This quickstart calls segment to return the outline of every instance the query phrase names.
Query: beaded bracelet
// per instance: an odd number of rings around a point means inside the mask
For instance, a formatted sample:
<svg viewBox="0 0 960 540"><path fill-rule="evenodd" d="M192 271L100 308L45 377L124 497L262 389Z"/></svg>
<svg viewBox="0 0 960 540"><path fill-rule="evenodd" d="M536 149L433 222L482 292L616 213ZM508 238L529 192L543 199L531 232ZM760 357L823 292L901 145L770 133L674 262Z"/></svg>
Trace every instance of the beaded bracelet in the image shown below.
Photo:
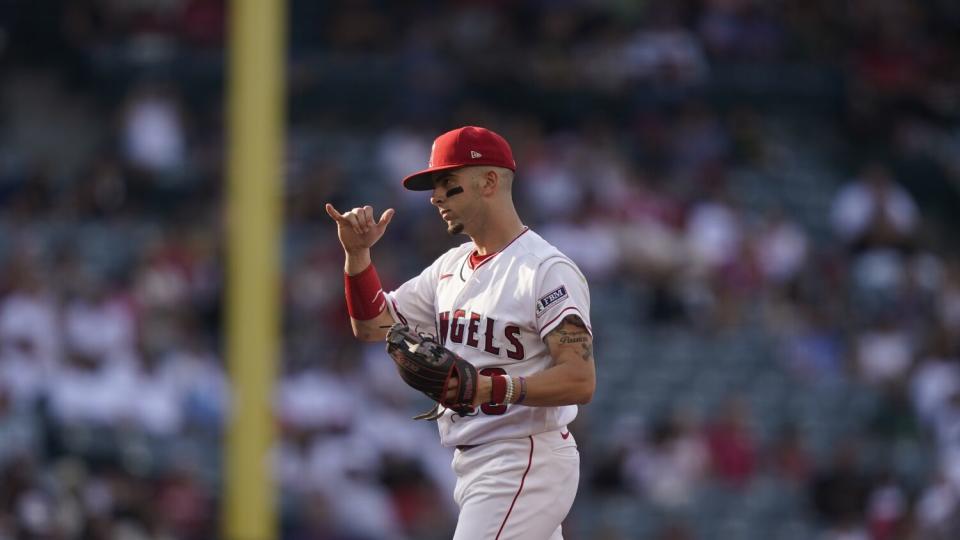
<svg viewBox="0 0 960 540"><path fill-rule="evenodd" d="M514 394L514 385L513 378L509 376L505 377L507 384L506 393L504 401L501 403L505 404L509 404L513 402Z"/></svg>

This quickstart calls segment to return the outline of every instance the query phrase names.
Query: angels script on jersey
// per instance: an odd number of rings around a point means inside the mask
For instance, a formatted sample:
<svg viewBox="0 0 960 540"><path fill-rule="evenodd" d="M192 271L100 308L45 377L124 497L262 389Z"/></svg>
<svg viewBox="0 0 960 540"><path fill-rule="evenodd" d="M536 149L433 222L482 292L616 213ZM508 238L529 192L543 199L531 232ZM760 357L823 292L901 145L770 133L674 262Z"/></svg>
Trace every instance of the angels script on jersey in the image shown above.
<svg viewBox="0 0 960 540"><path fill-rule="evenodd" d="M458 310L446 311L439 314L440 343L446 343L448 336L451 342L468 346L496 356L501 356L501 347L495 345L496 330L499 325L495 319L472 312L468 316L465 310ZM502 347L508 359L523 360L526 353L520 339L521 333L519 326L512 324L504 324L502 328L503 336L510 346ZM479 332L482 327L484 332Z"/></svg>

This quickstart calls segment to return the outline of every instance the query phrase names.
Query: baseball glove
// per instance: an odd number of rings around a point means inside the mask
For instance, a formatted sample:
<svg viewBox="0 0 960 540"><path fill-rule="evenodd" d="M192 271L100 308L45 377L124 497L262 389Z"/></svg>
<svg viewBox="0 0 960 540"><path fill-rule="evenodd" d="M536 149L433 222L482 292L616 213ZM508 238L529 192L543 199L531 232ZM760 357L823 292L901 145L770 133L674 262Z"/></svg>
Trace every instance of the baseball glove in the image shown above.
<svg viewBox="0 0 960 540"><path fill-rule="evenodd" d="M406 384L428 396L438 404L432 409L413 418L418 419L437 420L447 407L463 416L472 412L472 403L477 390L478 372L474 366L435 341L433 337L413 332L405 325L397 323L389 331L387 337L387 351L396 364L399 372ZM446 399L447 386L451 377L456 377L458 382L456 397L450 400Z"/></svg>

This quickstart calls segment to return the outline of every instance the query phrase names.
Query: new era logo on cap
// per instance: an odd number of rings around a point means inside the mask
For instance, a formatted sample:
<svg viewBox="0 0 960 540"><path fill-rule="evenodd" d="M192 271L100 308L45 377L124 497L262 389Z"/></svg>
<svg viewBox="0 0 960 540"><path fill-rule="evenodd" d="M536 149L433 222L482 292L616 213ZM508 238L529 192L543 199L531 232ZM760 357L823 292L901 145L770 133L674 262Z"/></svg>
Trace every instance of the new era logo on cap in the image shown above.
<svg viewBox="0 0 960 540"><path fill-rule="evenodd" d="M403 179L403 185L409 190L433 190L431 173L459 168L465 166L486 165L506 168L515 172L516 166L510 146L503 137L485 128L473 126L466 126L445 133L436 138L432 147L427 169L415 173Z"/></svg>

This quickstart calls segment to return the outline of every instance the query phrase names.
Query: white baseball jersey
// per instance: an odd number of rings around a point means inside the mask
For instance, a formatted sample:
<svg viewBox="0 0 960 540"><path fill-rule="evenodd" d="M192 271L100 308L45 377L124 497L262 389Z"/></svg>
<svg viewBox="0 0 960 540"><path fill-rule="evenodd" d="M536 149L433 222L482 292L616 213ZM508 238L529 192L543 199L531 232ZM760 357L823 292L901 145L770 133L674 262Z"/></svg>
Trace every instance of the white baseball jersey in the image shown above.
<svg viewBox="0 0 960 540"><path fill-rule="evenodd" d="M418 331L435 335L438 341L474 365L482 375L503 374L527 377L549 368L554 362L543 339L568 315L578 315L590 329L588 285L583 275L571 260L533 231L526 229L499 251L472 267L469 260L476 247L471 241L448 251L420 274L388 294L388 307L393 317ZM562 428L576 417L577 405L557 407L495 406L484 404L474 416L461 416L448 409L438 421L441 443L446 446L481 444L502 439L524 437Z"/></svg>

